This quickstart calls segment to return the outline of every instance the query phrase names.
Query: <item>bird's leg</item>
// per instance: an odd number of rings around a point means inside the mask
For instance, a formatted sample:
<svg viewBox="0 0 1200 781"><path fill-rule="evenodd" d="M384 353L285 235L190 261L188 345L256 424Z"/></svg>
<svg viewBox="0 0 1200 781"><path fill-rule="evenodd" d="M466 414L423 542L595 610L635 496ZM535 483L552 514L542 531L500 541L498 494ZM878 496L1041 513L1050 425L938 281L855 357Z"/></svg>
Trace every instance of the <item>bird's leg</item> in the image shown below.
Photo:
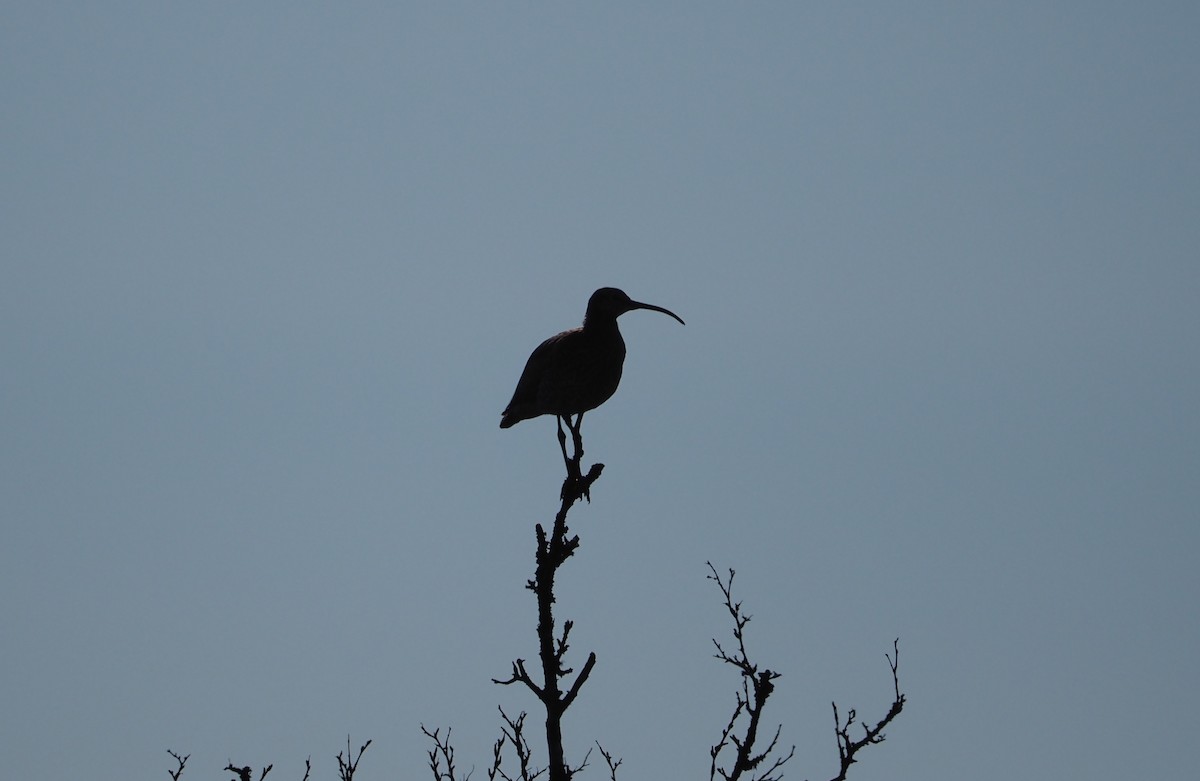
<svg viewBox="0 0 1200 781"><path fill-rule="evenodd" d="M573 439L574 457L577 470L580 466L583 453L582 448L581 426L583 414L581 411L577 417L573 426L568 418L568 424L571 429Z"/></svg>
<svg viewBox="0 0 1200 781"><path fill-rule="evenodd" d="M581 470L581 461L583 453L581 430L583 413L579 413L572 422L571 415L562 415L556 416L558 427L558 437L567 472L560 495L568 507L580 498L586 498L590 503L590 485L600 476L604 464L593 464L587 476L583 476ZM574 454L569 457L566 447L566 435L561 426L564 418L572 435Z"/></svg>
<svg viewBox="0 0 1200 781"><path fill-rule="evenodd" d="M580 475L578 463L578 458L573 459L567 454L566 435L563 429L563 420L565 419L568 427L574 435L575 430L568 415L556 415L558 429L557 435L567 474L560 492L560 498L565 500L570 497L576 497L577 485ZM569 503L573 503L576 498L571 498Z"/></svg>
<svg viewBox="0 0 1200 781"><path fill-rule="evenodd" d="M559 415L555 417L558 427L557 436L565 463L570 472L570 460L567 454L566 445L566 435L563 429L562 422L564 416ZM568 417L568 427L570 427L570 422Z"/></svg>
<svg viewBox="0 0 1200 781"><path fill-rule="evenodd" d="M576 418L573 425L568 418L568 425L572 432L574 452L574 474L577 479L577 495L590 501L590 486L600 475L604 467L604 464L593 464L586 477L582 475L581 464L583 453L583 447L581 429L583 414L581 411Z"/></svg>

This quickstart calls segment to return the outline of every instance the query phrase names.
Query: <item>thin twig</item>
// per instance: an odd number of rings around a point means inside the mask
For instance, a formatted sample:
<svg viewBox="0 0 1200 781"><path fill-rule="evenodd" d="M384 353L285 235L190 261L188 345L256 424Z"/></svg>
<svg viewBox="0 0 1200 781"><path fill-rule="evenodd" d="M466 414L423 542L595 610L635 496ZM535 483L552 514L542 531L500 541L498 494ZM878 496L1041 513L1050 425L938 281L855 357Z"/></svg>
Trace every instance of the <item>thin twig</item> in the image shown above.
<svg viewBox="0 0 1200 781"><path fill-rule="evenodd" d="M440 728L430 731L422 724L420 728L423 734L433 741L435 747L427 752L428 762L434 777L434 781L457 781L455 773L454 756L454 750L450 740L452 728L447 728L445 739L440 738ZM441 762L444 758L447 767L445 771L441 771Z"/></svg>
<svg viewBox="0 0 1200 781"><path fill-rule="evenodd" d="M865 722L860 722L864 732L863 737L857 740L851 738L849 732L857 717L856 710L852 708L848 710L845 721L841 720L836 702L832 703L835 723L835 731L839 754L839 773L831 781L845 781L850 766L857 761L856 754L866 746L884 742L886 736L883 731L901 712L907 700L906 695L900 691L898 679L898 637L893 642L893 654L885 654L890 668L893 680L894 699L886 715L872 727Z"/></svg>
<svg viewBox="0 0 1200 781"><path fill-rule="evenodd" d="M732 585L736 573L732 568L728 570L728 578L723 580L713 564L708 562L710 573L707 578L716 582L724 598L724 605L734 624L733 634L737 644L737 652L730 653L714 638L715 658L736 668L742 678L741 691L736 694L735 708L718 741L710 749L710 781L714 781L719 776L727 781L739 781L744 774L750 774L751 781L778 781L782 776L777 771L794 756L794 744L786 756L776 758L758 775L753 774L776 749L781 732L780 725L766 748L760 751L755 750L762 712L775 687L774 681L781 677L780 673L767 669L760 670L750 659L745 642L745 628L752 618L743 612L741 603L733 600ZM719 755L731 743L736 750L732 768L726 769L718 764ZM745 730L740 735L735 731L743 714L746 718Z"/></svg>
<svg viewBox="0 0 1200 781"><path fill-rule="evenodd" d="M344 759L340 750L337 756L339 770L339 774L341 781L352 781L353 778L363 754L373 741L369 740L361 746L356 757L351 761L352 756L351 751L350 736L348 734L347 739L347 746Z"/></svg>
<svg viewBox="0 0 1200 781"><path fill-rule="evenodd" d="M167 753L175 759L178 765L177 769L173 770L167 770L173 781L178 781L184 770L186 763L190 757L190 754L182 756L174 751L168 749Z"/></svg>
<svg viewBox="0 0 1200 781"><path fill-rule="evenodd" d="M609 777L610 781L617 781L617 768L623 763L623 759L614 759L613 755L604 749L602 745L597 740L596 745L607 765L609 770Z"/></svg>

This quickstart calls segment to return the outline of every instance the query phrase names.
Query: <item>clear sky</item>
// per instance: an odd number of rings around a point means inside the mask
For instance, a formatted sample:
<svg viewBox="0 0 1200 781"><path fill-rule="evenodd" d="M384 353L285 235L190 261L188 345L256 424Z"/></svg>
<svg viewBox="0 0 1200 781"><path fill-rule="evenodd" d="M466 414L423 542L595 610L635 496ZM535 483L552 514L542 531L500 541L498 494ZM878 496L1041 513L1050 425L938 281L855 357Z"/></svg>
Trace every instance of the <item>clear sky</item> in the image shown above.
<svg viewBox="0 0 1200 781"><path fill-rule="evenodd" d="M577 762L594 739L625 760L622 779L703 778L737 679L712 658L710 639L730 632L704 561L736 569L758 661L785 674L766 715L798 749L787 778L828 779L836 770L830 700L877 718L891 694L885 655L898 635L907 710L853 773L869 779L1178 778L1193 776L1200 693L1200 350L1200 7L1193 2L406 4L8 2L0 26L0 514L0 755L10 778L165 778L169 748L193 754L185 780L222 778L225 762L276 766L270 778L333 777L343 741L373 739L360 779L426 778L420 724L454 727L460 766L482 776L498 726L496 707L536 709L529 693L490 684L517 657L534 658L533 523L552 519L562 470L550 418L497 428L526 356L542 338L580 323L589 293L607 284L680 313L688 325L645 311L621 318L629 352L620 392L583 422L588 457L608 464L592 498L571 515L583 546L563 574L558 616L575 620L573 660L594 649L600 662L566 720L569 755Z"/></svg>

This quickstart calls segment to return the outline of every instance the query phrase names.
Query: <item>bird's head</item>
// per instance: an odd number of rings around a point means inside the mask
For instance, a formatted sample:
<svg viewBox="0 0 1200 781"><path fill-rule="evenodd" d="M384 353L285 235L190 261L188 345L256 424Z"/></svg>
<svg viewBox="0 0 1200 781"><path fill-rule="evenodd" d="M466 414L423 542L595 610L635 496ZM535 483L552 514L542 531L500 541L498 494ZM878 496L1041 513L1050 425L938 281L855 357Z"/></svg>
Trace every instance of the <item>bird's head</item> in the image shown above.
<svg viewBox="0 0 1200 781"><path fill-rule="evenodd" d="M589 299L584 324L611 321L615 322L617 317L627 312L637 309L645 309L660 312L672 317L682 324L685 323L679 316L667 309L655 305L634 301L620 289L609 287L597 289Z"/></svg>

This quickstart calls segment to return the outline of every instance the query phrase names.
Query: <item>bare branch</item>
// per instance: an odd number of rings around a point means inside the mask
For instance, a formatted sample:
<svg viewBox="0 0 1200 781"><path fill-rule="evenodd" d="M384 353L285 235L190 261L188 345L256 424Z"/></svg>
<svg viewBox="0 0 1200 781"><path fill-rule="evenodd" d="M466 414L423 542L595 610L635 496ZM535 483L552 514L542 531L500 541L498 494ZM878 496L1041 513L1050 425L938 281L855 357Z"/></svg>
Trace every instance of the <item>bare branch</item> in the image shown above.
<svg viewBox="0 0 1200 781"><path fill-rule="evenodd" d="M738 695L735 709L721 735L720 740L710 748L711 763L710 770L710 781L714 781L718 774L723 777L727 777L724 770L717 767L717 758L722 751L732 738L732 733L737 723L738 718L744 710L746 703L742 697Z"/></svg>
<svg viewBox="0 0 1200 781"><path fill-rule="evenodd" d="M452 728L447 728L446 735L444 741L440 736L440 728L430 731L422 724L420 728L423 734L433 741L435 747L427 752L428 762L434 777L434 781L457 781L455 773L454 756L454 750L451 744L450 739ZM444 758L447 767L445 771L441 771L441 762Z"/></svg>
<svg viewBox="0 0 1200 781"><path fill-rule="evenodd" d="M565 711L575 699L579 691L583 684L588 678L596 662L596 656L593 651L589 656L582 670L575 680L567 694L563 697L561 707Z"/></svg>
<svg viewBox="0 0 1200 781"><path fill-rule="evenodd" d="M505 723L501 736L493 745L493 766L488 772L489 781L494 781L498 778L504 781L533 781L548 771L546 768L533 770L530 763L532 753L523 732L526 714L523 710L514 720L500 707L500 713ZM506 774L502 768L502 754L505 743L511 744L517 756L519 775L514 778Z"/></svg>
<svg viewBox="0 0 1200 781"><path fill-rule="evenodd" d="M495 781L498 777L504 781L512 781L502 770L502 751L506 741L504 735L497 739L493 745L493 762L491 767L487 772L489 781Z"/></svg>
<svg viewBox="0 0 1200 781"><path fill-rule="evenodd" d="M517 682L521 682L527 685L530 689L540 700L544 700L544 695L543 691L531 678L527 672L524 665L524 659L518 659L513 663L512 670L512 674L509 679L503 680L493 678L492 683L500 685L510 685Z"/></svg>
<svg viewBox="0 0 1200 781"><path fill-rule="evenodd" d="M617 768L623 763L623 759L614 759L611 753L607 752L597 740L596 745L606 763L609 770L609 774L610 781L617 781Z"/></svg>
<svg viewBox="0 0 1200 781"><path fill-rule="evenodd" d="M767 768L755 777L754 772L765 762L776 748L781 731L780 726L766 748L756 753L755 749L762 711L775 688L774 682L781 675L769 669L759 670L749 657L745 642L745 628L751 617L743 612L741 603L733 600L732 583L736 572L729 568L727 580L722 578L712 563L708 562L710 573L707 578L716 582L724 598L724 605L734 624L733 634L737 643L737 652L729 653L714 637L713 642L717 650L716 658L736 668L742 677L741 691L736 694L736 704L732 715L724 728L718 741L710 749L710 781L714 781L718 775L727 781L738 781L745 774L749 774L751 781L778 781L782 776L776 772L794 756L794 745L786 756L773 759ZM726 769L718 764L719 756L731 743L736 749L732 768ZM745 731L739 735L736 731L740 720L744 715L746 719Z"/></svg>
<svg viewBox="0 0 1200 781"><path fill-rule="evenodd" d="M346 751L344 758L340 750L337 756L339 770L339 774L341 781L352 781L353 778L363 754L373 741L369 740L359 748L358 756L351 761L351 750L350 737L348 734Z"/></svg>
<svg viewBox="0 0 1200 781"><path fill-rule="evenodd" d="M224 770L235 773L238 777L237 781L250 781L252 777L252 768L249 766L235 767L230 759ZM259 777L259 781L263 781L273 768L273 763L262 769Z"/></svg>
<svg viewBox="0 0 1200 781"><path fill-rule="evenodd" d="M186 763L190 757L190 754L182 756L174 751L168 749L167 753L176 760L178 767L174 770L167 770L173 781L178 781L184 770Z"/></svg>
<svg viewBox="0 0 1200 781"><path fill-rule="evenodd" d="M589 766L589 760L593 749L589 748L582 761L579 765L572 768L567 766L566 770L568 780Z"/></svg>
<svg viewBox="0 0 1200 781"><path fill-rule="evenodd" d="M898 679L898 637L893 644L893 654L885 654L892 674L894 689L894 699L886 715L872 727L865 722L860 725L864 732L863 737L857 740L851 738L849 732L856 719L856 710L849 709L845 721L841 720L836 702L833 703L836 736L839 754L839 773L831 781L845 781L850 766L857 761L856 754L865 746L884 742L885 738L884 730L902 710L906 702L906 695L900 691Z"/></svg>
<svg viewBox="0 0 1200 781"><path fill-rule="evenodd" d="M575 672L565 664L573 622L563 621L561 634L557 633L553 610L556 599L554 589L558 570L580 546L579 535L571 535L567 523L567 513L580 498L590 500L590 487L603 471L603 464L594 464L584 477L580 466L583 453L580 414L573 420L567 416L558 416L558 437L567 473L560 492L560 507L549 532L540 524L536 525L535 573L525 586L535 594L538 614L537 633L541 666L540 682L535 683L525 668L524 660L518 659L513 664L511 676L507 680L493 679L494 684L505 685L522 682L536 695L546 711L546 742L548 753L548 781L569 781L572 775L586 765L588 759L572 771L564 757L561 724L563 715L575 700L596 664L595 653L590 654L583 668L568 686L563 679ZM493 745L493 764L488 776L492 778L508 779L501 767L504 740L509 740L517 747L518 757L522 757L522 743L507 736ZM573 454L568 453L563 421L571 432L574 448ZM522 766L523 778L528 772L527 764ZM527 763L527 752L522 761Z"/></svg>

